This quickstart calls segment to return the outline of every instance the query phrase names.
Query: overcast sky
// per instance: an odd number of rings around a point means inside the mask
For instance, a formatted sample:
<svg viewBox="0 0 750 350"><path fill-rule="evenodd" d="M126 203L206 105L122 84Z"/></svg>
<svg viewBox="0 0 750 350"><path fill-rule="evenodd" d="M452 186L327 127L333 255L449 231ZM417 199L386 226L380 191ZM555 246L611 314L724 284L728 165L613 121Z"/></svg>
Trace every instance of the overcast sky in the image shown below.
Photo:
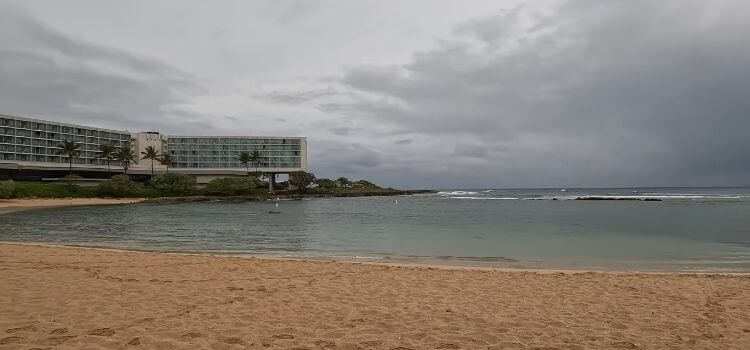
<svg viewBox="0 0 750 350"><path fill-rule="evenodd" d="M750 2L743 0L534 1L532 6L518 1L373 1L341 0L194 1L0 0L0 112L133 131L156 130L167 134L308 136L310 170L320 177L367 178L383 185L412 188L562 187L750 185Z"/></svg>

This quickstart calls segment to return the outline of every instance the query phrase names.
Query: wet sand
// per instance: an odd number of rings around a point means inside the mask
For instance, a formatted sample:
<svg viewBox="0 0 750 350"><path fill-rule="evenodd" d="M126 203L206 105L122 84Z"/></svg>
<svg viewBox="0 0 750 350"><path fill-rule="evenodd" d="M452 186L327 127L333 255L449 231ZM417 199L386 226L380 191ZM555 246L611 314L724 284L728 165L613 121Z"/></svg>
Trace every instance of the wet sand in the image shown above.
<svg viewBox="0 0 750 350"><path fill-rule="evenodd" d="M0 349L351 349L750 349L750 277L737 275L690 275L623 273L565 273L395 266L336 262L278 260L257 258L107 251L98 249L0 244Z"/></svg>
<svg viewBox="0 0 750 350"><path fill-rule="evenodd" d="M103 205L128 204L140 202L145 199L139 198L66 198L64 199L0 199L0 213L12 211L39 208L74 206Z"/></svg>

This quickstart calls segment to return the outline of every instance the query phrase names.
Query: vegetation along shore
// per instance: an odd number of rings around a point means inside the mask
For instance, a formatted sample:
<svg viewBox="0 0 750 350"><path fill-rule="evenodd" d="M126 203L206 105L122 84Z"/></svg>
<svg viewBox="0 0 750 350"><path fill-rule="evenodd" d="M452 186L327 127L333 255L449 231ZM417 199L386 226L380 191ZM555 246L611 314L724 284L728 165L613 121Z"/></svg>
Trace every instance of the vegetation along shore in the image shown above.
<svg viewBox="0 0 750 350"><path fill-rule="evenodd" d="M0 199L72 198L148 198L150 202L180 202L224 200L260 200L280 198L290 199L340 197L379 196L408 195L435 192L428 190L399 190L391 188L384 188L365 180L351 181L343 177L336 180L324 179L316 179L313 174L301 172L291 174L289 181L280 183L279 190L272 192L267 189L267 184L263 179L263 174L251 173L247 176L218 178L204 185L197 184L195 178L185 174L171 173L157 175L142 183L134 181L127 175L116 175L93 186L84 186L80 178L74 175L65 177L63 183L21 182L6 181L0 183Z"/></svg>

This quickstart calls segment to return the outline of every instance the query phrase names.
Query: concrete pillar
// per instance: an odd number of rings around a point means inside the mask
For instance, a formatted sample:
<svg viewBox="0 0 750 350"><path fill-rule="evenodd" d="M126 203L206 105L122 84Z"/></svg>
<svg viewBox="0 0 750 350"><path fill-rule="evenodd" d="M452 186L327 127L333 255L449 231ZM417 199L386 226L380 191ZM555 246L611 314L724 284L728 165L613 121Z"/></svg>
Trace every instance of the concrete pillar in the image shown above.
<svg viewBox="0 0 750 350"><path fill-rule="evenodd" d="M268 177L269 183L269 189L270 193L274 193L275 192L275 188L276 174L274 173L269 173Z"/></svg>

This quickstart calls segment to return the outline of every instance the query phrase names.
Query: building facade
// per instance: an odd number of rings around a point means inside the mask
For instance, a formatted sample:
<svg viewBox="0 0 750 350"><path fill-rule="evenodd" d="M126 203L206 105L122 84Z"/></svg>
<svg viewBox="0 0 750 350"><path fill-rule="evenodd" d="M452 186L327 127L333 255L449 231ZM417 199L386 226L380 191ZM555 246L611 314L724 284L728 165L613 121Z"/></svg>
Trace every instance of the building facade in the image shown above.
<svg viewBox="0 0 750 350"><path fill-rule="evenodd" d="M154 174L167 172L167 165L158 160L142 159L142 154L148 146L153 146L160 155L169 154L172 158L168 170L195 176L199 183L204 183L218 177L246 175L248 166L239 161L239 153L259 151L262 159L257 163L249 164L250 171L259 171L269 174L286 174L296 171L307 171L307 141L305 137L204 136L166 136L154 131L133 133L8 115L0 115L0 177L11 176L21 173L41 177L57 177L68 171L68 157L56 154L62 141L73 141L80 145L81 155L73 158L73 168L76 173L88 177L103 177L107 171L107 160L100 158L99 146L105 144L110 144L116 147L130 147L138 159L131 163L127 174L147 176L151 174L152 165ZM112 159L111 168L113 172L122 172L125 165Z"/></svg>
<svg viewBox="0 0 750 350"><path fill-rule="evenodd" d="M167 150L173 158L173 167L191 169L223 169L246 170L248 166L239 161L240 153L258 151L261 156L261 160L255 164L249 164L250 169L266 172L288 172L307 169L307 143L305 137L284 137L214 136L207 137L195 136L168 136L167 141Z"/></svg>
<svg viewBox="0 0 750 350"><path fill-rule="evenodd" d="M73 141L80 145L81 154L73 159L74 167L98 170L107 169L107 160L99 158L99 146L105 144L110 144L116 147L129 147L131 140L131 132L106 129L6 115L0 115L0 161L4 164L12 164L22 167L37 168L54 167L63 165L67 168L69 160L66 156L57 154L59 144L65 141ZM112 160L111 165L120 166L119 162Z"/></svg>
<svg viewBox="0 0 750 350"><path fill-rule="evenodd" d="M152 164L155 172L159 171L166 170L166 165L157 160L146 159L142 159L142 154L149 146L155 148L160 155L167 153L167 138L158 132L152 131L148 132L144 132L134 133L131 135L133 152L137 155L137 158L132 166L136 170L148 169L150 171Z"/></svg>

